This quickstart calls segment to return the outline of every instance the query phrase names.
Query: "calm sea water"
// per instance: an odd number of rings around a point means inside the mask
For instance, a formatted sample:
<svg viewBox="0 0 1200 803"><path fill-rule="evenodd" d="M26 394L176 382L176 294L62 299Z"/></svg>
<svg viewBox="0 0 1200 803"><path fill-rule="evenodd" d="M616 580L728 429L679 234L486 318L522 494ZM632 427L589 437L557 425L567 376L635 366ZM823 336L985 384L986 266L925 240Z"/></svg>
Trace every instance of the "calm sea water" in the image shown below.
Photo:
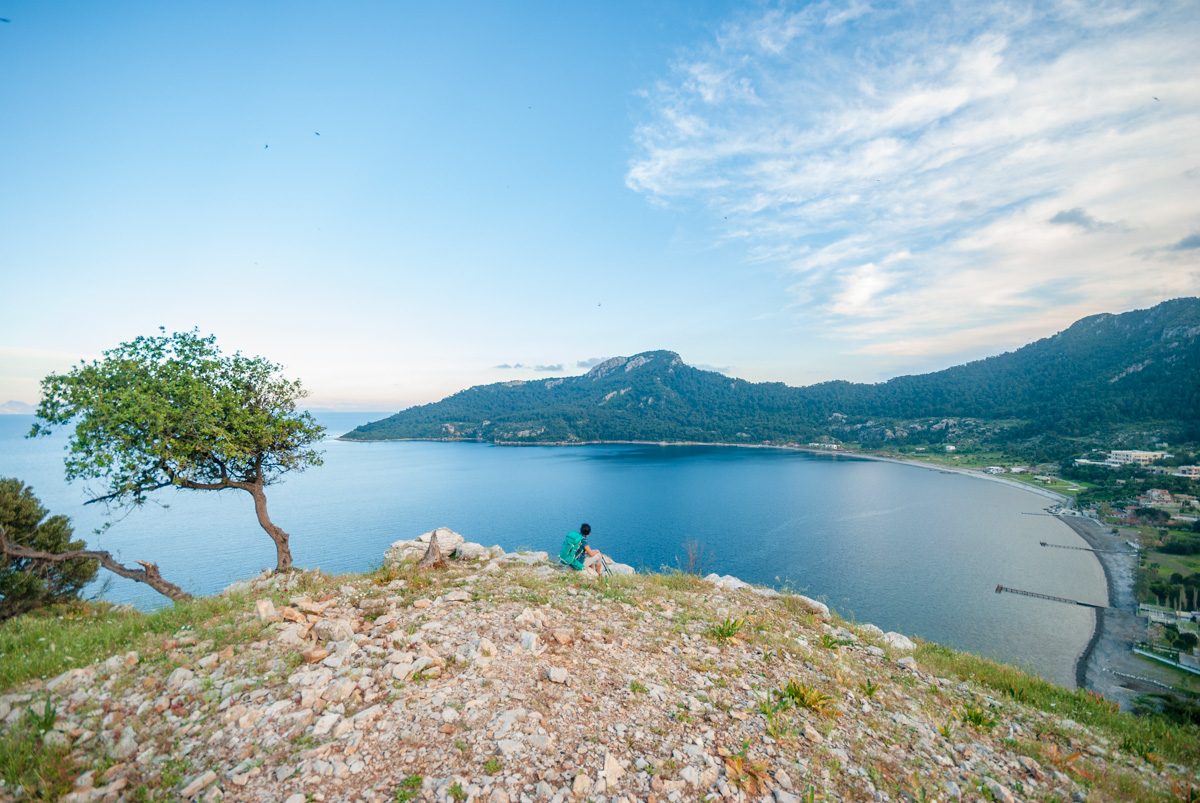
<svg viewBox="0 0 1200 803"><path fill-rule="evenodd" d="M565 533L585 521L593 525L592 545L634 567L676 566L684 557L684 541L699 540L711 558L709 569L751 582L790 587L826 601L844 616L1019 664L1063 685L1073 685L1072 664L1090 636L1095 615L1088 609L992 592L997 583L1102 604L1106 590L1100 565L1088 553L1040 548L1039 541L1084 546L1064 523L1038 514L1049 501L1018 489L955 474L840 456L730 447L587 446L577 447L495 447L481 444L340 442L331 438L386 414L318 414L332 437L322 445L326 464L267 489L272 520L289 532L297 566L334 572L363 571L379 564L388 544L445 525L482 544L556 552ZM251 498L243 492L160 491L158 502L127 514L99 537L92 531L107 519L98 506L84 506L86 487L63 482L62 457L66 436L26 440L32 416L0 416L0 474L25 480L51 512L71 516L77 535L127 561L156 561L166 577L194 593L207 594L274 565L274 546L256 524ZM115 578L104 597L151 608L164 600L139 584Z"/></svg>

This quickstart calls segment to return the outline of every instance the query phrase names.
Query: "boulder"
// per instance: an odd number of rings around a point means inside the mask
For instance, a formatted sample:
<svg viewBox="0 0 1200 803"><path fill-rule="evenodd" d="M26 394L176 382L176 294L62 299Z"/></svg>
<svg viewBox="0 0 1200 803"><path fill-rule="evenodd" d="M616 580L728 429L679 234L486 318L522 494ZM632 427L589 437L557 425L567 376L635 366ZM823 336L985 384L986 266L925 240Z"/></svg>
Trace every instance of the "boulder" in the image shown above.
<svg viewBox="0 0 1200 803"><path fill-rule="evenodd" d="M385 552L384 557L385 565L414 559L418 560L424 556L433 533L437 533L439 548L444 556L449 556L461 545L465 543L464 537L446 527L440 527L411 540L402 540L394 542Z"/></svg>
<svg viewBox="0 0 1200 803"><path fill-rule="evenodd" d="M794 595L794 597L801 607L823 620L830 620L830 612L828 606L818 601L803 595Z"/></svg>
<svg viewBox="0 0 1200 803"><path fill-rule="evenodd" d="M884 644L894 650L909 652L915 650L916 646L910 639L902 634L893 631L884 634L883 639Z"/></svg>
<svg viewBox="0 0 1200 803"><path fill-rule="evenodd" d="M354 632L350 625L345 621L327 618L319 620L314 624L312 632L322 641L339 641L353 640Z"/></svg>
<svg viewBox="0 0 1200 803"><path fill-rule="evenodd" d="M704 579L722 589L731 590L736 590L749 587L750 585L731 575L727 575L721 576L713 573L706 576Z"/></svg>
<svg viewBox="0 0 1200 803"><path fill-rule="evenodd" d="M460 560L479 560L486 559L490 560L493 556L491 550L477 543L464 542L456 547L453 551L453 557ZM439 546L441 543L441 537L439 534Z"/></svg>

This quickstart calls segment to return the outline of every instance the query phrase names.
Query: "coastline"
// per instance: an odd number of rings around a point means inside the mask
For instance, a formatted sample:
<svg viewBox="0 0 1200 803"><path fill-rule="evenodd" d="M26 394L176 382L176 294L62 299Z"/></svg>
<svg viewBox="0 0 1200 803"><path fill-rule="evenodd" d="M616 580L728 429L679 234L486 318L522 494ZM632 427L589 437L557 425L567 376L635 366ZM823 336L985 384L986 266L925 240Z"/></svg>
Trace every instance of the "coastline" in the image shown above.
<svg viewBox="0 0 1200 803"><path fill-rule="evenodd" d="M1151 689L1147 687L1132 689L1128 680L1123 680L1108 670L1124 656L1132 656L1130 650L1138 621L1132 612L1132 568L1121 569L1117 564L1122 555L1093 551L1104 573L1110 610L1097 609L1092 635L1075 661L1075 683L1078 688L1094 690L1128 708L1137 694ZM1066 507L1073 506L1073 499L1063 494L973 469L949 467L852 451L835 451L787 445L672 441L590 441L534 443L496 442L468 439L442 439L413 438L409 439L379 439L374 442L420 441L440 443L484 443L500 446L579 446L602 445L687 446L714 446L795 451L892 463L992 481L1048 499ZM1087 517L1068 514L1056 516L1094 550L1113 549L1124 545L1120 538L1105 535L1107 528ZM1118 609L1121 600L1125 603L1124 610ZM1141 667L1127 667L1131 672ZM344 439L356 442L373 442Z"/></svg>
<svg viewBox="0 0 1200 803"><path fill-rule="evenodd" d="M1137 553L1129 551L1122 536L1112 534L1111 528L1086 517L1057 516L1088 543L1102 566L1106 580L1109 609L1096 609L1095 631L1076 663L1076 683L1081 688L1087 688L1119 703L1123 709L1131 709L1134 699L1140 694L1159 691L1154 682L1144 682L1137 679L1148 671L1132 652L1132 645L1145 637L1145 625L1135 613L1136 604L1132 589Z"/></svg>

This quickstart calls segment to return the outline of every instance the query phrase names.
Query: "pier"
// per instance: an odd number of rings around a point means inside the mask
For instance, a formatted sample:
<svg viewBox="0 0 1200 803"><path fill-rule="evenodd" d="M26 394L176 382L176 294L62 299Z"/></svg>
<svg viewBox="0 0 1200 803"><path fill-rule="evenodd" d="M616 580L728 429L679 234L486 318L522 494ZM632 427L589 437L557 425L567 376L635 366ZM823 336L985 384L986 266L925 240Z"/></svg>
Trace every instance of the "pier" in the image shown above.
<svg viewBox="0 0 1200 803"><path fill-rule="evenodd" d="M999 594L1005 592L1033 597L1058 602L1096 609L1106 609L1110 606L1093 604L1046 594L1030 591L1006 587L1002 585L998 584L995 589L995 593Z"/></svg>

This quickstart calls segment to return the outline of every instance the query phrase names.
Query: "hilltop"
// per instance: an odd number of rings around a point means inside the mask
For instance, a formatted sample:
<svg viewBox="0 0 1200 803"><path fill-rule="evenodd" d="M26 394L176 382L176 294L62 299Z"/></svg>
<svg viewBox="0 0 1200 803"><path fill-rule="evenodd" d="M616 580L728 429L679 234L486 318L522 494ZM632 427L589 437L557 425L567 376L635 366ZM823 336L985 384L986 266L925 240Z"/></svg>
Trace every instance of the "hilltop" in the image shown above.
<svg viewBox="0 0 1200 803"><path fill-rule="evenodd" d="M343 435L350 440L419 439L477 440L508 443L571 443L601 441L659 441L725 443L787 443L829 438L859 442L937 444L966 434L987 442L1042 444L1049 438L1102 438L1123 428L1155 429L1171 440L1200 440L1200 298L1180 298L1146 310L1086 317L1062 332L1008 353L929 374L899 377L876 385L834 381L800 388L778 383L753 383L689 366L673 351L654 351L607 360L581 376L491 384L467 389L438 402L411 408Z"/></svg>
<svg viewBox="0 0 1200 803"><path fill-rule="evenodd" d="M37 766L45 786L23 790L32 799L87 801L187 799L210 801L555 801L806 800L1165 800L1194 786L1200 751L1197 729L1121 714L1103 699L1062 689L991 662L840 619L817 601L723 578L671 573L598 578L550 566L544 553L518 553L464 543L446 570L417 570L412 550L392 549L390 562L368 575L329 578L318 571L270 575L234 585L223 594L148 615L84 607L57 617L25 617L0 629L4 652L0 768L7 776L20 761ZM12 782L0 788L0 800L18 796Z"/></svg>

